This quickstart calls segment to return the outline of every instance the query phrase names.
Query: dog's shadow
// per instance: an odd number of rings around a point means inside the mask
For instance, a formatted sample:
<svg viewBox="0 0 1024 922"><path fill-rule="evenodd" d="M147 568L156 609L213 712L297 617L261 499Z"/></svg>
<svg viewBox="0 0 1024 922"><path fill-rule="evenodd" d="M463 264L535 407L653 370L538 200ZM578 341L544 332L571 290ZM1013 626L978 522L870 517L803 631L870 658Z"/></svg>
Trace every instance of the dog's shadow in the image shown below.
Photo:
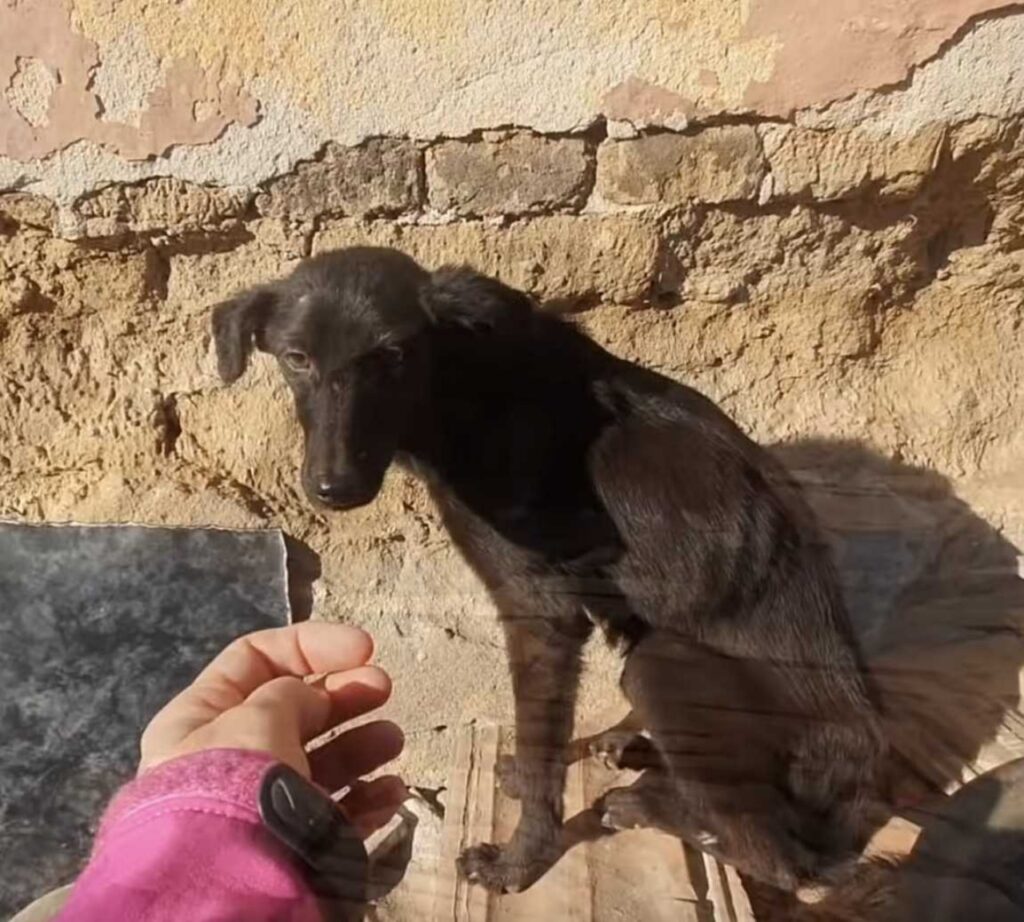
<svg viewBox="0 0 1024 922"><path fill-rule="evenodd" d="M938 473L888 459L853 441L808 440L771 446L774 453L801 483L829 542L868 675L879 698L892 748L891 773L893 808L922 825L925 835L942 834L931 817L937 801L919 811L913 805L914 794L950 789L1001 763L1024 754L1024 717L1020 715L1021 668L1024 663L1024 583L1019 574L1019 550L955 494L951 481ZM810 918L790 897L747 881L760 918L792 920ZM983 805L976 805L964 833L985 842L991 820ZM960 869L961 878L984 877L983 869ZM936 884L924 879L925 889Z"/></svg>
<svg viewBox="0 0 1024 922"><path fill-rule="evenodd" d="M810 440L773 446L773 450L802 485L830 543L867 669L880 698L893 747L931 786L944 789L1002 761L1024 754L1024 718L1019 713L1021 667L1024 663L1024 581L1018 575L1019 551L956 495L949 481L940 474L889 460L857 442Z"/></svg>
<svg viewBox="0 0 1024 922"><path fill-rule="evenodd" d="M1018 574L1019 550L956 495L951 482L941 474L890 460L858 442L840 440L806 440L769 446L802 486L830 546L868 675L882 706L893 753L890 776L897 813L923 793L949 789L996 764L1024 754L1024 717L1019 712L1024 645L1024 582ZM607 835L591 811L585 811L567 822L563 838L564 849ZM764 895L764 886L753 884L752 896Z"/></svg>

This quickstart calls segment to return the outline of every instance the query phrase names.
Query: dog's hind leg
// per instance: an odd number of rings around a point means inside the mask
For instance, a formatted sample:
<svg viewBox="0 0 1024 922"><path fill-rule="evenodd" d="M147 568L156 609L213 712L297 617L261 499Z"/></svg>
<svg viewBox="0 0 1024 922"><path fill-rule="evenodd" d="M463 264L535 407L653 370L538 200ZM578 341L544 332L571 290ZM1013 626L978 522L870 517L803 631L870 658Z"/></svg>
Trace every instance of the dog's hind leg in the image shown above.
<svg viewBox="0 0 1024 922"><path fill-rule="evenodd" d="M763 786L714 785L703 782L680 783L664 769L647 769L631 785L610 789L593 805L603 827L612 830L654 828L674 836L765 883L787 891L794 891L801 883L803 869L813 864L813 856L789 834L785 826L786 805L774 791Z"/></svg>
<svg viewBox="0 0 1024 922"><path fill-rule="evenodd" d="M656 632L643 639L628 656L621 685L664 760L665 770L648 770L633 786L609 791L599 804L609 826L645 824L668 831L771 885L792 891L815 871L817 857L798 840L799 816L785 794L785 754L788 734L793 731L786 716L774 714L771 674L758 663L723 656L701 645Z"/></svg>
<svg viewBox="0 0 1024 922"><path fill-rule="evenodd" d="M701 808L700 802L689 802L683 795L684 787L677 784L665 770L650 769L642 773L631 785L613 788L603 794L593 806L604 829L620 831L643 828L657 829L677 837L721 860L728 861L730 857L721 850L718 836L702 824L699 815Z"/></svg>

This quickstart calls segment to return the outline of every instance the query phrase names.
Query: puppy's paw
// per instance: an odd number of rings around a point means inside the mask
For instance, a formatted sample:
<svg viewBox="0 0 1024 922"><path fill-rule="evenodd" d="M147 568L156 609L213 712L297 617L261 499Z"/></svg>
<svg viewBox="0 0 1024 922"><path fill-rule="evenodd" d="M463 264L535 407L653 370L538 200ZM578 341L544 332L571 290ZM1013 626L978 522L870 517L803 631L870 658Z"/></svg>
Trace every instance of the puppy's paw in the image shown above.
<svg viewBox="0 0 1024 922"><path fill-rule="evenodd" d="M522 856L516 847L509 845L493 845L488 842L468 848L459 856L459 873L469 881L479 884L494 893L518 893L537 881L557 860L557 854L534 857Z"/></svg>
<svg viewBox="0 0 1024 922"><path fill-rule="evenodd" d="M503 755L498 758L495 767L495 774L497 783L503 794L511 799L520 799L521 795L520 779L516 759L511 755Z"/></svg>
<svg viewBox="0 0 1024 922"><path fill-rule="evenodd" d="M650 826L649 810L645 801L634 789L627 787L620 787L608 791L595 803L594 808L599 816L602 827L615 831L622 831Z"/></svg>
<svg viewBox="0 0 1024 922"><path fill-rule="evenodd" d="M460 874L469 881L480 885L494 893L514 893L525 889L535 880L537 875L531 873L531 869L524 863L510 858L505 848L489 843L485 843L465 849L459 858L457 864Z"/></svg>
<svg viewBox="0 0 1024 922"><path fill-rule="evenodd" d="M650 744L646 738L632 731L611 730L602 734L592 741L589 746L590 756L612 771L644 767Z"/></svg>

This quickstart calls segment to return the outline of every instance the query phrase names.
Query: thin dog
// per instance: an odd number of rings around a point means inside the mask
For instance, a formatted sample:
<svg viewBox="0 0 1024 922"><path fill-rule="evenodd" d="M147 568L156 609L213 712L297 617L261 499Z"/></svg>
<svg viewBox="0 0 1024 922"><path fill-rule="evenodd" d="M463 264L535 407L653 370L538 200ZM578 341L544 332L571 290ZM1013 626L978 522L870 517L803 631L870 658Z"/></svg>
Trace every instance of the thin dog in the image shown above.
<svg viewBox="0 0 1024 922"><path fill-rule="evenodd" d="M351 248L307 259L289 277L253 288L214 308L213 327L220 374L227 383L242 375L254 347L275 356L294 396L305 439L302 485L313 503L340 511L372 502L394 461L424 480L456 545L489 591L504 629L514 688L517 738L514 785L521 799L521 820L508 844L471 846L459 859L462 873L495 892L521 890L537 879L559 855L563 791L582 647L596 624L625 651L622 688L633 709L632 719L598 744L614 760L631 747L637 727L645 731L652 757L634 784L609 791L595 807L609 829L655 825L786 891L823 879L857 852L865 840L886 746L876 703L867 685L831 563L813 517L787 473L704 395L607 352L571 325L536 308L527 295L465 267L428 270L395 249Z"/></svg>

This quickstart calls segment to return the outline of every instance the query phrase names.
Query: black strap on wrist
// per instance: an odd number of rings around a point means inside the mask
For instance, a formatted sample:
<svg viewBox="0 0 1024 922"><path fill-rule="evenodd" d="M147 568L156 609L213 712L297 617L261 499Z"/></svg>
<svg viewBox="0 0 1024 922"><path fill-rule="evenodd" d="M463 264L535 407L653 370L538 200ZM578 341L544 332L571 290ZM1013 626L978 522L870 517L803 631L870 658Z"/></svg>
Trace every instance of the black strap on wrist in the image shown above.
<svg viewBox="0 0 1024 922"><path fill-rule="evenodd" d="M303 876L319 900L327 922L349 919L355 910L365 902L367 888L368 858L361 836L330 797L288 766L279 763L268 771L261 785L259 795L259 812L265 828L292 853L300 867Z"/></svg>

